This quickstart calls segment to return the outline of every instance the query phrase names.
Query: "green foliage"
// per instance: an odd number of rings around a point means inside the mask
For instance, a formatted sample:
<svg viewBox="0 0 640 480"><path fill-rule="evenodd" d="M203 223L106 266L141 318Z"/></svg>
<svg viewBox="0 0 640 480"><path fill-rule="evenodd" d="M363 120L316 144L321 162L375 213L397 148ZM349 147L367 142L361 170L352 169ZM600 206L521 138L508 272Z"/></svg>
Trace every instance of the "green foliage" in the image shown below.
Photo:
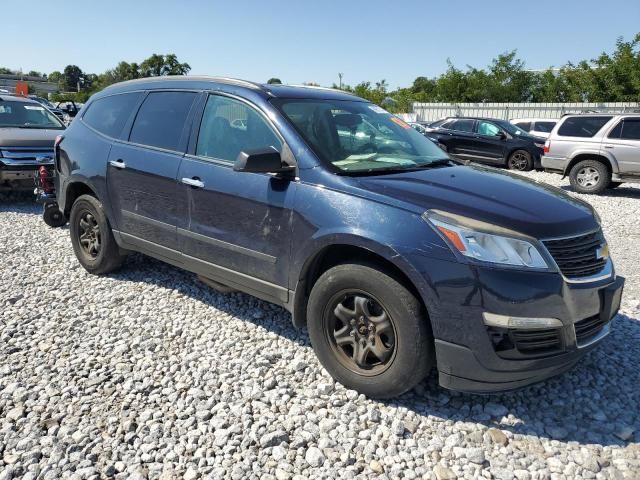
<svg viewBox="0 0 640 480"><path fill-rule="evenodd" d="M267 84L282 84L282 82L279 78L275 77L271 77L267 82Z"/></svg>
<svg viewBox="0 0 640 480"><path fill-rule="evenodd" d="M0 67L0 74L3 74L10 75L14 73L11 69L4 67Z"/></svg>
<svg viewBox="0 0 640 480"><path fill-rule="evenodd" d="M342 88L388 109L393 112L409 112L413 102L589 102L640 101L640 32L630 41L619 38L613 53L603 53L595 59L574 64L568 63L560 68L541 71L526 70L524 61L518 58L515 50L500 54L484 69L468 66L464 69L457 68L451 61L447 60L447 70L439 76L432 78L421 76L416 78L411 87L388 92L388 86L384 80L373 85L369 82L363 82L353 87L345 84ZM334 83L333 88L339 88Z"/></svg>

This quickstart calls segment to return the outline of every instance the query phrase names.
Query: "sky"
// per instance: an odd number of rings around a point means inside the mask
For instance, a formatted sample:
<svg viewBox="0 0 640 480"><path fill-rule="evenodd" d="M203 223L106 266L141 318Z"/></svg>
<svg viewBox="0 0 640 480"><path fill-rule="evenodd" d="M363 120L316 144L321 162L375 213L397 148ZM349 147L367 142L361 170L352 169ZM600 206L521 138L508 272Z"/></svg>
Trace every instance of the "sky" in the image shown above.
<svg viewBox="0 0 640 480"><path fill-rule="evenodd" d="M514 49L529 69L540 69L593 58L603 51L612 51L619 36L630 39L640 31L640 0L553 0L480 2L472 0L313 0L227 0L223 1L111 0L99 2L91 0L28 0L25 8L38 14L31 16L10 16L10 21L3 22L0 66L16 69L50 72L74 63L87 73L101 73L121 61L140 62L153 53L173 53L192 67L191 74L221 75L265 82L274 76L289 84L313 82L328 86L338 82L338 72L342 72L344 83L354 85L362 81L386 80L392 88L410 85L417 76L435 76L446 71L448 57L457 67L485 67L500 53ZM26 21L40 26L25 36Z"/></svg>

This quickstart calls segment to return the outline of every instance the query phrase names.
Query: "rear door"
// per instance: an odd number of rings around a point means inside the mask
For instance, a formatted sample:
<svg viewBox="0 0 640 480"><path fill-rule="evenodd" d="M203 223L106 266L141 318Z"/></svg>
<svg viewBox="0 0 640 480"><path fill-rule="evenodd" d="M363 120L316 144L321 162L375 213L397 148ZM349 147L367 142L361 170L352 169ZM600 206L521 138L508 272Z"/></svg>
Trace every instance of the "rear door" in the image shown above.
<svg viewBox="0 0 640 480"><path fill-rule="evenodd" d="M289 265L291 212L297 181L266 174L233 171L233 165L240 151L269 147L290 153L283 140L266 116L255 106L237 98L213 93L207 99L192 155L188 155L182 162L178 176L180 194L185 210L178 230L185 262L190 262L190 269L227 285L249 287L255 295L280 302L286 301Z"/></svg>
<svg viewBox="0 0 640 480"><path fill-rule="evenodd" d="M609 132L602 141L602 148L614 156L617 161L620 175L625 176L640 176L640 116L636 117L627 117L619 121Z"/></svg>
<svg viewBox="0 0 640 480"><path fill-rule="evenodd" d="M441 140L447 148L448 153L463 158L468 158L473 149L473 145L475 120L462 118L452 120L443 125L443 132L447 135Z"/></svg>
<svg viewBox="0 0 640 480"><path fill-rule="evenodd" d="M191 109L198 94L194 92L180 91L153 91L146 96L137 113L126 139L114 142L109 156L107 182L117 225L124 242L142 249L150 249L157 254L172 258L179 258L177 234L177 192L176 179L179 166L186 150L188 131L187 125Z"/></svg>

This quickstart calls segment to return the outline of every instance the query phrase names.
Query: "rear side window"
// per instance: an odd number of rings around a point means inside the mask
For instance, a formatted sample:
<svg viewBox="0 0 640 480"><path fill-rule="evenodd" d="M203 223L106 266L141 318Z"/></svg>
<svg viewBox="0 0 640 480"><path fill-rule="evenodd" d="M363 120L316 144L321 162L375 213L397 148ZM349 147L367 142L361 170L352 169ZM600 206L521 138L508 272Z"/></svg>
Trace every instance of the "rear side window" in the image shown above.
<svg viewBox="0 0 640 480"><path fill-rule="evenodd" d="M170 150L177 150L189 111L197 95L193 92L154 92L149 94L142 104L134 122L129 139L131 142Z"/></svg>
<svg viewBox="0 0 640 480"><path fill-rule="evenodd" d="M142 94L139 92L133 92L100 98L92 102L83 116L83 121L99 132L111 137L117 138L122 131L125 123L128 119Z"/></svg>
<svg viewBox="0 0 640 480"><path fill-rule="evenodd" d="M587 138L592 137L601 130L604 125L613 117L609 116L590 116L588 117L570 117L565 120L558 130L557 134L560 136L580 137Z"/></svg>
<svg viewBox="0 0 640 480"><path fill-rule="evenodd" d="M475 120L465 119L458 119L460 120L455 120L451 123L445 127L454 130L464 132L472 132L474 125Z"/></svg>
<svg viewBox="0 0 640 480"><path fill-rule="evenodd" d="M531 128L531 122L518 122L514 124L521 129L527 132L529 132Z"/></svg>
<svg viewBox="0 0 640 480"><path fill-rule="evenodd" d="M618 123L608 136L610 138L616 138L632 140L640 140L640 118L626 118Z"/></svg>
<svg viewBox="0 0 640 480"><path fill-rule="evenodd" d="M556 122L546 121L537 121L539 122L535 122L535 126L534 130L537 131L545 133L549 133L552 131L556 124Z"/></svg>
<svg viewBox="0 0 640 480"><path fill-rule="evenodd" d="M196 155L234 162L241 151L247 151L261 148L272 147L281 152L282 143L266 121L256 110L244 103L224 96L211 95L207 101L200 128L196 150Z"/></svg>

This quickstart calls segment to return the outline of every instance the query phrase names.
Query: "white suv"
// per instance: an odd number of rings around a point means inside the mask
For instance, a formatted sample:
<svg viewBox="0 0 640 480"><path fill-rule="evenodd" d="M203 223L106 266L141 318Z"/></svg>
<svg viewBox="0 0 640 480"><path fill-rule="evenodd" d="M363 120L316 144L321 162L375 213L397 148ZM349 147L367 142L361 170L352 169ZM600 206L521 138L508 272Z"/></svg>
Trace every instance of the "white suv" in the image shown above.
<svg viewBox="0 0 640 480"><path fill-rule="evenodd" d="M614 188L625 182L640 182L640 113L635 114L589 114L567 115L560 120L549 136L545 144L542 165L545 170L569 175L571 184L576 191L582 193L599 193L608 188Z"/></svg>
<svg viewBox="0 0 640 480"><path fill-rule="evenodd" d="M521 118L519 119L515 119L509 120L512 124L527 132L531 135L543 138L547 138L557 123L558 119L529 118Z"/></svg>

